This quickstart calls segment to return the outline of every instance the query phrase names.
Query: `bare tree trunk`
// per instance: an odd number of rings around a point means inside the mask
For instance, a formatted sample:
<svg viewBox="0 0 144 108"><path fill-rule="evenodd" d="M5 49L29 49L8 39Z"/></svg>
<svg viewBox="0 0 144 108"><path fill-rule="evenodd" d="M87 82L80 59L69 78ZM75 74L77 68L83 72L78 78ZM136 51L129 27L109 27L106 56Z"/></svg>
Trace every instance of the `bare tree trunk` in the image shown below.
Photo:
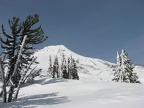
<svg viewBox="0 0 144 108"><path fill-rule="evenodd" d="M7 101L7 93L6 86L6 82L4 80L3 89L3 102L6 103Z"/></svg>
<svg viewBox="0 0 144 108"><path fill-rule="evenodd" d="M12 84L10 87L8 99L8 102L11 102L13 98L13 96L12 96L14 92L14 86Z"/></svg>
<svg viewBox="0 0 144 108"><path fill-rule="evenodd" d="M2 92L1 92L3 96L3 102L6 103L7 101L7 95L6 84L5 75L2 63L1 58L0 56L0 70L2 74L2 79L3 83Z"/></svg>
<svg viewBox="0 0 144 108"><path fill-rule="evenodd" d="M21 85L24 80L24 79L26 76L26 74L31 66L35 61L37 58L38 57L34 58L33 59L32 61L24 72L24 74L21 73L22 75L20 80L16 91L14 96L14 100L16 100L18 96Z"/></svg>
<svg viewBox="0 0 144 108"><path fill-rule="evenodd" d="M19 92L21 86L21 82L19 82L16 92L13 99L16 100L17 100Z"/></svg>

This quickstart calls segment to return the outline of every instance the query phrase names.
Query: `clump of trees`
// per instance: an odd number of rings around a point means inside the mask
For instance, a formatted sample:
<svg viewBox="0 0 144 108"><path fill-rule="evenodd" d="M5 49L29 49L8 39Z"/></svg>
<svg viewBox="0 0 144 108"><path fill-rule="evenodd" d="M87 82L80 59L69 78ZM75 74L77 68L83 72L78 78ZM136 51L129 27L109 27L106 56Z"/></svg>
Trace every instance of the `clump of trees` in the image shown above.
<svg viewBox="0 0 144 108"><path fill-rule="evenodd" d="M57 55L54 60L54 61L53 63L50 55L49 58L49 64L50 62L48 70L48 75L49 75L53 78L59 78L70 79L74 79L79 80L79 78L77 68L77 63L71 55L71 57L66 59L64 56L64 54L61 61L61 66L59 63Z"/></svg>
<svg viewBox="0 0 144 108"><path fill-rule="evenodd" d="M133 72L134 66L131 62L129 58L128 60L128 55L125 50L122 50L122 53L119 55L118 51L117 54L117 64L114 75L113 81L119 82L134 83L140 83L140 81L138 81L138 75L137 77L136 73Z"/></svg>
<svg viewBox="0 0 144 108"><path fill-rule="evenodd" d="M10 28L11 34L7 34L5 30L4 25L2 25L2 32L3 36L0 37L1 43L1 48L3 49L3 53L1 54L0 63L0 71L2 78L3 85L3 89L1 93L1 95L3 95L4 102L10 102L15 99L17 99L20 88L22 83L33 73L36 68L37 67L32 68L32 65L37 63L36 60L36 58L32 56L35 50L34 47L35 44L39 44L46 40L47 38L47 36L45 36L41 26L36 27L36 25L39 21L39 15L37 14L33 14L35 15L31 15L27 16L25 20L21 22L19 17L13 17L13 19L9 20L8 21L9 26ZM9 90L7 90L7 87L9 87Z"/></svg>

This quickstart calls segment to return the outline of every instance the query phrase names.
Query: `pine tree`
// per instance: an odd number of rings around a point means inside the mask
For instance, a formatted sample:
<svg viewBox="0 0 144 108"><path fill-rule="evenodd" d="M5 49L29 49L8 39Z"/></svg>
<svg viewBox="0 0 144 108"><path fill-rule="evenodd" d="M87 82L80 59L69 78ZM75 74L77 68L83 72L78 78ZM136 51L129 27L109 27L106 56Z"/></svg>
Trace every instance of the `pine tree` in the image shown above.
<svg viewBox="0 0 144 108"><path fill-rule="evenodd" d="M68 79L68 77L67 73L68 75L67 71L66 60L64 55L63 53L62 60L61 68L62 74L62 78L67 79Z"/></svg>
<svg viewBox="0 0 144 108"><path fill-rule="evenodd" d="M73 59L71 55L71 58L68 58L68 79L75 79L79 80L79 76L78 75L76 63L74 59Z"/></svg>
<svg viewBox="0 0 144 108"><path fill-rule="evenodd" d="M62 78L67 79L68 79L68 74L66 65L63 66L62 76L63 74Z"/></svg>
<svg viewBox="0 0 144 108"><path fill-rule="evenodd" d="M0 46L5 50L4 53L6 56L8 63L7 61L8 67L8 73L6 77L7 82L8 81L14 70L17 57L18 53L17 54L18 48L20 45L17 40L18 36L19 38L20 32L22 29L22 25L23 24L19 23L19 18L14 17L12 20L9 20L9 25L12 31L12 36L7 34L5 31L3 24L2 26L2 30L3 34L5 37L6 38L1 38L2 45ZM17 75L13 77L13 82L15 82L18 76L18 73Z"/></svg>
<svg viewBox="0 0 144 108"><path fill-rule="evenodd" d="M122 52L120 56L117 52L117 64L114 75L114 79L112 80L119 82L134 83L140 83L138 80L138 76L133 71L134 66L128 58L128 54L124 51L126 50L122 50Z"/></svg>
<svg viewBox="0 0 144 108"><path fill-rule="evenodd" d="M12 93L8 96L8 102L11 102L12 100L12 96L14 89L15 88L17 87L22 76L21 74L24 69L27 68L32 60L32 56L30 56L34 53L34 49L33 45L42 43L42 42L46 40L47 38L48 37L44 36L44 33L41 27L41 26L34 28L34 27L39 21L39 16L36 14L32 15L29 15L26 19L25 21L20 22L20 19L17 17L13 17L13 19L8 21L9 23L10 28L11 32L11 35L7 34L5 31L4 25L2 25L2 32L4 37L0 37L2 44L1 46L4 51L5 57L6 60L7 58L7 64L8 68L6 78L6 82L8 83L11 77L12 83L13 81L13 86L10 87L10 92L8 93ZM20 62L14 76L13 74L15 67L16 62L18 58L18 55L20 51L20 47L23 41L25 35L27 35L27 37L24 45L23 48L22 54L20 58Z"/></svg>
<svg viewBox="0 0 144 108"><path fill-rule="evenodd" d="M78 72L77 71L77 67L76 62L72 57L72 66L71 73L72 79L76 79L79 80Z"/></svg>
<svg viewBox="0 0 144 108"><path fill-rule="evenodd" d="M114 77L113 81L119 82L117 81L122 82L123 82L123 78L122 74L123 76L121 65L121 58L118 52L117 53L117 63L114 75Z"/></svg>
<svg viewBox="0 0 144 108"><path fill-rule="evenodd" d="M123 82L132 83L137 83L138 82L137 79L138 81L138 77L135 72L134 74L133 72L134 66L131 62L129 58L128 60L128 54L124 51L126 50L122 50L121 59L121 65L123 73L124 73L123 78Z"/></svg>
<svg viewBox="0 0 144 108"><path fill-rule="evenodd" d="M72 56L66 60L63 54L61 65L61 67L59 67L59 64L57 56L55 58L54 63L52 69L53 70L52 73L52 78L58 78L71 79L75 79L79 80L79 78L77 68L76 62L72 57ZM61 68L61 72L60 70Z"/></svg>
<svg viewBox="0 0 144 108"><path fill-rule="evenodd" d="M49 58L49 62L48 75L50 77L52 77L53 68L52 65L52 60L50 55Z"/></svg>
<svg viewBox="0 0 144 108"><path fill-rule="evenodd" d="M67 71L68 71L67 76L68 79L71 79L71 62L70 58L68 58L68 62Z"/></svg>
<svg viewBox="0 0 144 108"><path fill-rule="evenodd" d="M59 71L59 65L57 56L56 56L54 61L53 68L53 77L51 78L60 78Z"/></svg>

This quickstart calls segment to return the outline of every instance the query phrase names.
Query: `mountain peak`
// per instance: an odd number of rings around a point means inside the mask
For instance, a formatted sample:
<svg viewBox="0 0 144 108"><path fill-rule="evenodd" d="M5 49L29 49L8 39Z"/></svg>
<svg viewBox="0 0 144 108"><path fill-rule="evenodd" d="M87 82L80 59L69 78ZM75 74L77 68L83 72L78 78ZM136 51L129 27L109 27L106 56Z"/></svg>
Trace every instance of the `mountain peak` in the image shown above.
<svg viewBox="0 0 144 108"><path fill-rule="evenodd" d="M51 46L44 47L44 48L40 50L47 50L45 51L50 50L60 50L58 49L65 50L69 48L67 48L63 45L53 45Z"/></svg>
<svg viewBox="0 0 144 108"><path fill-rule="evenodd" d="M67 56L67 57L75 55L79 55L70 50L66 47L63 45L51 45L53 46L49 46L42 48L44 49L39 50L38 52L50 54L52 53L52 55L63 55L63 54Z"/></svg>
<svg viewBox="0 0 144 108"><path fill-rule="evenodd" d="M63 45L58 45L55 47L59 47L58 52L64 51L69 49L67 48Z"/></svg>

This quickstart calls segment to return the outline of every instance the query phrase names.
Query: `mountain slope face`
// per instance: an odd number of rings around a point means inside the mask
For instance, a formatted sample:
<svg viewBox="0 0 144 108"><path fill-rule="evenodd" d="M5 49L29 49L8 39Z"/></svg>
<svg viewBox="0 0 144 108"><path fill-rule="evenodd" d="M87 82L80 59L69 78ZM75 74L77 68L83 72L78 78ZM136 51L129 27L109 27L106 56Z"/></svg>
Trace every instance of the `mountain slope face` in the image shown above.
<svg viewBox="0 0 144 108"><path fill-rule="evenodd" d="M49 65L49 57L50 55L53 63L55 57L57 56L58 57L59 65L61 64L63 55L64 55L66 59L71 56L76 60L78 61L77 65L78 67L78 71L80 79L81 80L87 81L87 80L91 79L91 81L97 80L110 81L112 80L114 71L113 71L115 66L117 66L113 63L110 63L110 62L99 59L91 58L82 56L73 52L64 46L62 45L58 45L54 46L49 46L35 52L34 56L38 56L37 61L39 61L39 63L38 67L41 68L42 68L42 75L47 76L47 73ZM137 67L133 70L140 76L140 80L144 82L144 67L140 66L135 66Z"/></svg>

